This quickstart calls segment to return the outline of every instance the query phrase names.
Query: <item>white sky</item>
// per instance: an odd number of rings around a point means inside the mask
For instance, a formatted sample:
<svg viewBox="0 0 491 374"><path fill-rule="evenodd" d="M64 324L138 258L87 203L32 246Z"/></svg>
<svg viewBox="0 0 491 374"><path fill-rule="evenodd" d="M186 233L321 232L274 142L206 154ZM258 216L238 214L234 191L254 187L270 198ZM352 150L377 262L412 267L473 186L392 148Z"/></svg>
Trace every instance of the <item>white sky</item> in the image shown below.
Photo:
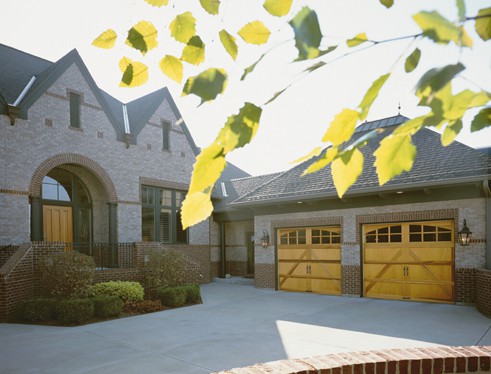
<svg viewBox="0 0 491 374"><path fill-rule="evenodd" d="M78 1L56 0L1 0L0 42L51 61L57 60L76 47L99 87L125 102L165 86L169 88L198 146L205 147L212 141L228 116L234 113L248 100L259 106L293 79L297 83L274 102L264 108L260 128L252 144L230 155L227 159L253 175L275 172L289 168L290 162L307 153L319 143L331 120L344 108L356 108L373 81L390 70L401 55L410 53L415 46L408 40L381 45L343 59L298 80L299 72L313 63L291 64L297 52L293 42L281 43L294 37L285 19L268 16L262 8L263 0L222 0L220 17L212 17L201 10L198 0L169 0L174 6L154 8L142 0L92 0ZM230 80L225 93L212 102L199 106L199 98L193 96L181 97L181 87L160 73L157 62L166 54L180 55L181 45L169 38L168 25L176 15L186 10L189 6L198 19L198 33L206 43L222 28L234 34L249 21L261 19L273 30L281 30L271 43L280 46L261 62L245 82L238 82L244 68L253 63L267 49L245 45L238 36L239 56L235 64L224 51L217 36L207 46L208 64L186 70L192 76L209 66L226 68ZM393 8L387 10L376 0L296 0L291 14L295 14L304 4L316 10L321 24L324 46L337 44L363 31L374 41L418 33L419 29L410 16L421 10L437 10L452 21L457 18L454 0L396 0ZM438 46L426 41L418 43L423 55L419 66L411 75L403 72L404 58L400 61L370 112L368 121L396 115L401 104L401 114L411 118L426 113L426 109L418 106L412 91L421 74L431 67L461 62L467 66L457 88L484 89L491 91L491 48L474 33L474 22L468 22L465 26L475 43L472 50ZM141 20L151 20L160 32L158 48L144 56L124 45L127 30ZM121 77L118 62L123 55L150 64L150 82L140 88L118 88ZM92 40L107 28L113 28L119 35L117 46L108 52L91 46ZM464 129L458 140L475 147L491 146L491 128L473 135ZM490 6L488 0L467 0L467 15L474 16L478 9ZM346 46L340 46L337 51L324 59L329 61L347 51ZM470 125L471 116L465 118L465 127Z"/></svg>

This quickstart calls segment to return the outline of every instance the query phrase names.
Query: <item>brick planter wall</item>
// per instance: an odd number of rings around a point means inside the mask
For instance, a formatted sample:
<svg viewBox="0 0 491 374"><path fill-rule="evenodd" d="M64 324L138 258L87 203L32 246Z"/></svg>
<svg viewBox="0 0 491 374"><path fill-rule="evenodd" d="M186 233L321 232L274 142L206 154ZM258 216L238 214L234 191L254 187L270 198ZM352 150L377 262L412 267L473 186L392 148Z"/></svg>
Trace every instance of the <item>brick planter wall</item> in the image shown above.
<svg viewBox="0 0 491 374"><path fill-rule="evenodd" d="M476 292L476 299L477 309L483 314L491 318L491 270L481 269L476 269L476 285L477 283Z"/></svg>
<svg viewBox="0 0 491 374"><path fill-rule="evenodd" d="M456 303L469 303L473 304L476 303L476 269L472 268L455 268L455 284L454 295Z"/></svg>
<svg viewBox="0 0 491 374"><path fill-rule="evenodd" d="M222 371L221 374L245 374L249 373L260 374L270 373L281 374L306 374L310 373L335 374L424 374L459 373L480 373L491 372L491 346L479 347L473 346L471 347L436 347L405 349L397 349L366 352L358 352L335 354L298 359L276 361L262 364L258 364L248 367Z"/></svg>
<svg viewBox="0 0 491 374"><path fill-rule="evenodd" d="M259 288L276 288L275 282L275 278L276 274L275 269L275 264L263 264L255 263L255 286Z"/></svg>

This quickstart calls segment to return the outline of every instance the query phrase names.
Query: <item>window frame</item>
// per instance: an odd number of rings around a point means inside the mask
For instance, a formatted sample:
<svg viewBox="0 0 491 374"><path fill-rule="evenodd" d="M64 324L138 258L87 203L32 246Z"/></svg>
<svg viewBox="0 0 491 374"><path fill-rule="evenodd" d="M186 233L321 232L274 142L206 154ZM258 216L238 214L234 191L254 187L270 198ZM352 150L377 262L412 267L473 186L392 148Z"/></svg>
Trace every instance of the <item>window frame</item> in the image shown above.
<svg viewBox="0 0 491 374"><path fill-rule="evenodd" d="M69 92L69 112L70 116L69 120L70 124L70 127L76 129L81 129L81 113L82 95L78 93L74 92Z"/></svg>
<svg viewBox="0 0 491 374"><path fill-rule="evenodd" d="M162 120L162 149L165 151L169 151L171 146L170 141L171 123L167 121Z"/></svg>

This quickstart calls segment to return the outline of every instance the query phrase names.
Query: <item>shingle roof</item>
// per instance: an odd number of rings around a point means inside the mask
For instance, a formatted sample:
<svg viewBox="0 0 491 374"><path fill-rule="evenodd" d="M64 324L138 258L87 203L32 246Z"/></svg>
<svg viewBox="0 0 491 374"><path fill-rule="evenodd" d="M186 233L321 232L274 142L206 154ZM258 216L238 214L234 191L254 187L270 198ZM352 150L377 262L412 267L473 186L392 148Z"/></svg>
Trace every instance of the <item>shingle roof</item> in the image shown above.
<svg viewBox="0 0 491 374"><path fill-rule="evenodd" d="M431 130L424 128L413 136L413 142L417 148L417 155L411 171L397 176L382 187L379 187L377 174L373 164L375 160L373 154L382 138L393 129L389 128L385 132L361 149L365 159L363 172L356 182L351 186L345 195L387 190L395 190L420 186L431 186L453 182L463 179L485 179L491 177L491 157L459 142L454 142L446 147L442 147L439 134ZM329 166L315 173L302 176L305 169L322 156L318 156L282 173L261 186L248 188L235 201L231 202L231 206L273 202L337 196ZM398 116L362 124L353 136L353 141L375 128L374 124L384 127L390 127L389 123L397 124L407 121L407 117Z"/></svg>

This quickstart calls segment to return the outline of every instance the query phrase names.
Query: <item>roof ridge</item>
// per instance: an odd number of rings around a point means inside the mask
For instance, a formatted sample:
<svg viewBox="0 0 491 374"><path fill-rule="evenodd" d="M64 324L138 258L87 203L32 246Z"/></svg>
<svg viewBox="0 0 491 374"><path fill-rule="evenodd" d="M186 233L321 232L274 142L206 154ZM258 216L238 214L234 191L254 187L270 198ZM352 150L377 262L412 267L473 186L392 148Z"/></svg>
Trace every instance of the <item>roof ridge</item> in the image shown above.
<svg viewBox="0 0 491 374"><path fill-rule="evenodd" d="M54 62L41 57L37 56L33 54L16 48L2 43L0 43L0 46L16 51L25 55L28 55L39 60L44 60L42 61L48 62L54 64Z"/></svg>
<svg viewBox="0 0 491 374"><path fill-rule="evenodd" d="M248 179L257 178L263 177L271 175L279 174L285 171L278 171L280 172L276 172L264 174L253 176L255 175L251 175L244 177L230 179L230 181L236 181Z"/></svg>

